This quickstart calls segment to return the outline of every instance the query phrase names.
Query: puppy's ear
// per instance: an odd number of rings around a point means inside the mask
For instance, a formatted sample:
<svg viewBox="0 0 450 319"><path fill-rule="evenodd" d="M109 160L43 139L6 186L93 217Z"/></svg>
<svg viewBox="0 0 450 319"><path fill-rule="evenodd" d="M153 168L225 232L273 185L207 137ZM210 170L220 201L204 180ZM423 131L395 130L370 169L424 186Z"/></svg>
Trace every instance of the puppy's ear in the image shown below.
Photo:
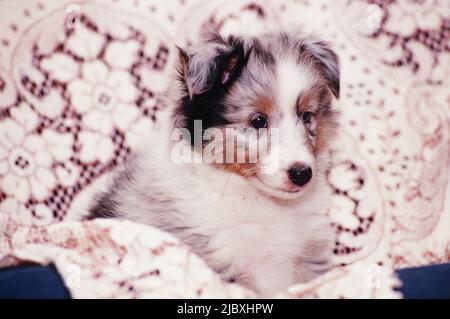
<svg viewBox="0 0 450 319"><path fill-rule="evenodd" d="M215 33L209 33L202 42L191 49L185 50L178 47L179 55L178 67L179 79L185 87L191 99L194 96L207 92L217 85L225 87L231 83L238 75L244 64L245 59L243 41L239 38L231 36L225 39Z"/></svg>
<svg viewBox="0 0 450 319"><path fill-rule="evenodd" d="M321 41L312 40L310 41L306 41L302 43L302 49L307 51L318 64L320 70L325 78L330 89L333 94L336 98L339 98L340 90L340 74L339 59L336 53L332 49L328 43Z"/></svg>

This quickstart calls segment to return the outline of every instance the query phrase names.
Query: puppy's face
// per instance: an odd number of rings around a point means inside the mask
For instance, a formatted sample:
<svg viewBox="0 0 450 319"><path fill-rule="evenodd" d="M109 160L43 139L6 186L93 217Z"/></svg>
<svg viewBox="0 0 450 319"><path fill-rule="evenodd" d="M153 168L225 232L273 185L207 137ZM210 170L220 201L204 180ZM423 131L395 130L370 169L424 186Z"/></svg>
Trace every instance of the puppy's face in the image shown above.
<svg viewBox="0 0 450 319"><path fill-rule="evenodd" d="M212 35L199 45L187 51L180 50L179 77L182 92L175 114L175 126L189 130L193 147L203 154L203 159L218 169L241 175L255 187L270 196L282 199L295 199L313 184L315 179L323 173L327 164L326 153L335 131L335 115L331 108L332 99L339 96L339 69L337 56L324 42L283 33L245 39L232 37L225 39L217 35ZM193 142L201 135L201 143Z"/></svg>

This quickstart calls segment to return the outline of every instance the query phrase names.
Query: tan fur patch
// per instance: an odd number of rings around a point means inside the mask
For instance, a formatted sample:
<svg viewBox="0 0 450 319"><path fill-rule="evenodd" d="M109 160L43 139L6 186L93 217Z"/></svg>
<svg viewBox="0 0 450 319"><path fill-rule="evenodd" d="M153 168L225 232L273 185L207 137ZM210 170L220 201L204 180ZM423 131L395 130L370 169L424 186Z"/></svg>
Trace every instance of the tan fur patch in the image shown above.
<svg viewBox="0 0 450 319"><path fill-rule="evenodd" d="M264 96L260 95L262 96L258 96L252 104L255 108L259 109L261 113L268 115L272 113L274 109L274 107L273 100L268 96Z"/></svg>
<svg viewBox="0 0 450 319"><path fill-rule="evenodd" d="M226 171L235 173L245 178L250 178L254 177L258 175L257 164L253 163L224 163L222 164L215 164L215 166Z"/></svg>
<svg viewBox="0 0 450 319"><path fill-rule="evenodd" d="M256 164L254 158L252 159L247 149L246 148L243 158L238 156L238 152L244 152L242 149L238 149L236 141L232 141L225 138L223 141L223 147L221 156L220 156L223 160L221 163L219 162L212 163L213 167L235 173L245 178L249 178L254 177L258 174L258 163L259 158L256 156ZM226 136L226 128L221 129L223 135L221 136ZM231 162L227 162L228 157L232 157ZM230 154L226 153L230 152Z"/></svg>
<svg viewBox="0 0 450 319"><path fill-rule="evenodd" d="M328 148L336 133L337 128L337 124L335 119L336 115L330 111L330 114L318 116L316 120L316 131L315 142L312 146L313 154L318 155L322 151Z"/></svg>
<svg viewBox="0 0 450 319"><path fill-rule="evenodd" d="M315 135L312 138L308 139L308 146L314 155L318 155L320 152L329 147L329 144L335 134L337 126L335 118L335 113L331 110L324 111L324 108L330 108L331 106L331 94L325 83L318 83L311 89L302 93L299 97L297 107L299 115L308 111L313 113L313 119L315 127L314 131ZM329 106L322 105L322 103L330 104Z"/></svg>
<svg viewBox="0 0 450 319"><path fill-rule="evenodd" d="M246 148L244 156L245 155L243 159L238 159L238 149L236 145L234 145L234 150L233 154L227 154L226 150L223 155L224 155L224 163L218 163L214 164L215 167L231 172L237 173L238 174L245 178L255 177L258 173L258 164L250 161L250 156ZM233 163L227 163L226 161L227 155L229 156L233 155ZM244 150L239 150L241 152Z"/></svg>
<svg viewBox="0 0 450 319"><path fill-rule="evenodd" d="M313 107L318 104L320 104L322 99L329 93L327 86L321 82L316 83L311 89L303 91L299 96L297 101L297 105L298 115L306 111L311 111L315 114L315 110L311 109Z"/></svg>

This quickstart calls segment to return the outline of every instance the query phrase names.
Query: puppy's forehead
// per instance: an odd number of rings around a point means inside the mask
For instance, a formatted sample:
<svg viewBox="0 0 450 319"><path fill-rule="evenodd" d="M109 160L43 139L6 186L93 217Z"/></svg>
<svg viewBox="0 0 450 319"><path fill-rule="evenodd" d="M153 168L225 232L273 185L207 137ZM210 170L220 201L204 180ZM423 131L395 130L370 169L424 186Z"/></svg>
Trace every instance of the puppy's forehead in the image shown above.
<svg viewBox="0 0 450 319"><path fill-rule="evenodd" d="M271 34L266 36L252 39L247 43L251 48L251 53L246 66L228 98L230 105L239 106L242 112L256 110L266 114L271 113L285 113L289 115L296 111L299 98L304 92L306 92L316 85L319 78L316 67L308 60L302 58L300 46L292 39L285 35L281 34L275 35Z"/></svg>
<svg viewBox="0 0 450 319"><path fill-rule="evenodd" d="M260 101L264 101L264 109L267 110L268 101L270 101L272 110L295 111L299 96L304 92L309 90L318 82L318 75L313 65L299 59L300 55L297 48L290 46L286 39L281 41L284 38L278 38L272 42L265 42L257 41L254 45L254 49L245 73L247 74L246 84L251 88L250 92L255 93Z"/></svg>
<svg viewBox="0 0 450 319"><path fill-rule="evenodd" d="M302 93L307 91L313 87L316 81L316 79L312 70L292 57L287 57L279 60L276 65L275 101L278 108L283 112L289 114L296 111L299 97Z"/></svg>

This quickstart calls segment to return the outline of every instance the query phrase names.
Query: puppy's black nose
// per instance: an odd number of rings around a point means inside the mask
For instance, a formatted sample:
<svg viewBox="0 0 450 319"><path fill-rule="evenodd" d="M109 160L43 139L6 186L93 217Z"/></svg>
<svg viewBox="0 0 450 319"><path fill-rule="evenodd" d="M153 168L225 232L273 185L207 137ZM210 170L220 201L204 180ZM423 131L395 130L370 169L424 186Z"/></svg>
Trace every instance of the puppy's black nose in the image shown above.
<svg viewBox="0 0 450 319"><path fill-rule="evenodd" d="M296 163L289 168L287 172L288 174L289 180L294 184L300 186L302 186L306 184L311 180L312 176L312 169L308 166L303 164L297 163Z"/></svg>

